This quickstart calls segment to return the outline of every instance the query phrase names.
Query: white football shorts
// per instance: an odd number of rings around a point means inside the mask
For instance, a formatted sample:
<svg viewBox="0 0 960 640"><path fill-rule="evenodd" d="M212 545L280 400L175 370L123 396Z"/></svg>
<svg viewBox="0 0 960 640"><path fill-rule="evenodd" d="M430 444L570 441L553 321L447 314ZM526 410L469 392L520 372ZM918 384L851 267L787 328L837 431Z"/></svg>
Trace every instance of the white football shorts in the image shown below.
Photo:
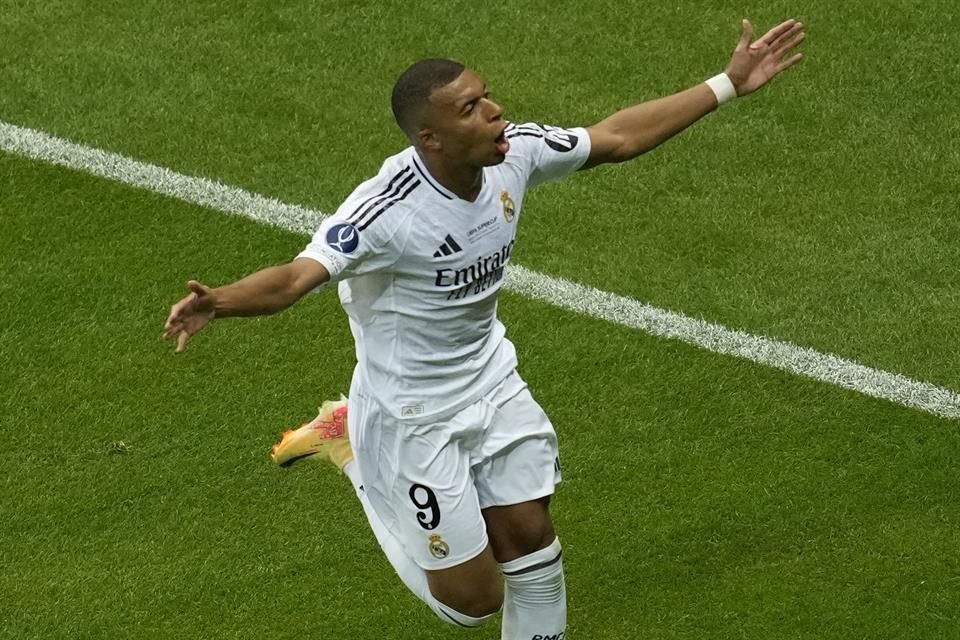
<svg viewBox="0 0 960 640"><path fill-rule="evenodd" d="M527 502L550 495L561 478L556 434L550 420L532 396L522 378L515 371L483 398L443 421L422 425L408 424L392 417L354 381L349 398L349 423L350 437L366 494L380 519L404 546L409 556L425 570L437 570L456 566L479 555L489 543L481 509Z"/></svg>

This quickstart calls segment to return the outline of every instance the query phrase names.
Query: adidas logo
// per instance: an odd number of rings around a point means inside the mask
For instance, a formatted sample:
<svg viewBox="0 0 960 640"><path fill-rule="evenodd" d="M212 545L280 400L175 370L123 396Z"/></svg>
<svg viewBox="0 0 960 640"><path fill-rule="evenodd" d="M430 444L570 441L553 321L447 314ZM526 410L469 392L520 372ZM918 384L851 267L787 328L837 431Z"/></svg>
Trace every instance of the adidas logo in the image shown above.
<svg viewBox="0 0 960 640"><path fill-rule="evenodd" d="M438 258L451 255L463 250L451 235L447 234L445 238L445 242L441 244L438 250L434 252L433 257Z"/></svg>

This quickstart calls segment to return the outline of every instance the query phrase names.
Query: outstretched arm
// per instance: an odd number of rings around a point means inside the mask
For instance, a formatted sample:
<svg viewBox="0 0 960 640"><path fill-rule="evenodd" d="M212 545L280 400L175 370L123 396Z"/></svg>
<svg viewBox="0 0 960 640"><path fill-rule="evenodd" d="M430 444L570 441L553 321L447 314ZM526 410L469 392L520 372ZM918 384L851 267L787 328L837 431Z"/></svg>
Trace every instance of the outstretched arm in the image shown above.
<svg viewBox="0 0 960 640"><path fill-rule="evenodd" d="M752 93L769 82L772 78L801 60L803 54L787 55L806 38L802 23L792 19L782 23L754 42L752 24L744 19L742 36L724 73L711 80L670 96L645 102L620 111L588 129L591 141L591 154L582 169L590 168L601 164L627 161L653 149L717 108L721 100Z"/></svg>
<svg viewBox="0 0 960 640"><path fill-rule="evenodd" d="M299 258L289 263L264 269L235 282L213 290L196 281L188 282L189 294L172 306L164 328L163 339L177 338L176 352L182 352L185 348L187 340L216 318L273 314L289 307L314 288L328 281L330 276L326 268L317 261L307 258Z"/></svg>

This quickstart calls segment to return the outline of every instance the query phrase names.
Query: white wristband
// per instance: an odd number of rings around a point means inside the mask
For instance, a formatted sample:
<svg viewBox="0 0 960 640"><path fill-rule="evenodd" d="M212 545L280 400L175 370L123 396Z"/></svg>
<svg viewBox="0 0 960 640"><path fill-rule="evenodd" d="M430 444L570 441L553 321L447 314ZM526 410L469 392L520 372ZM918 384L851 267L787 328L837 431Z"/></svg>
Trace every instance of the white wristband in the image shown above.
<svg viewBox="0 0 960 640"><path fill-rule="evenodd" d="M717 99L719 106L737 97L736 89L726 73L721 73L707 80L706 83L714 93Z"/></svg>

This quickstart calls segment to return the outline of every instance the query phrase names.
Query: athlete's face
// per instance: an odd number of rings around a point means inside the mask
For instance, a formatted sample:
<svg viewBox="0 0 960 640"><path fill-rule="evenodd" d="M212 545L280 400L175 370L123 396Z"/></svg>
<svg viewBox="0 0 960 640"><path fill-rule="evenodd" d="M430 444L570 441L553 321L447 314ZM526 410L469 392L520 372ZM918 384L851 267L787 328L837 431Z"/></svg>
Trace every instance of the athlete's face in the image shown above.
<svg viewBox="0 0 960 640"><path fill-rule="evenodd" d="M486 85L476 73L467 68L457 79L433 92L430 97L430 103L424 115L426 126L420 132L421 143L429 149L439 152L453 162L479 167L498 164L503 161L509 149L509 143L503 135L508 122L504 120L502 107L492 100Z"/></svg>

